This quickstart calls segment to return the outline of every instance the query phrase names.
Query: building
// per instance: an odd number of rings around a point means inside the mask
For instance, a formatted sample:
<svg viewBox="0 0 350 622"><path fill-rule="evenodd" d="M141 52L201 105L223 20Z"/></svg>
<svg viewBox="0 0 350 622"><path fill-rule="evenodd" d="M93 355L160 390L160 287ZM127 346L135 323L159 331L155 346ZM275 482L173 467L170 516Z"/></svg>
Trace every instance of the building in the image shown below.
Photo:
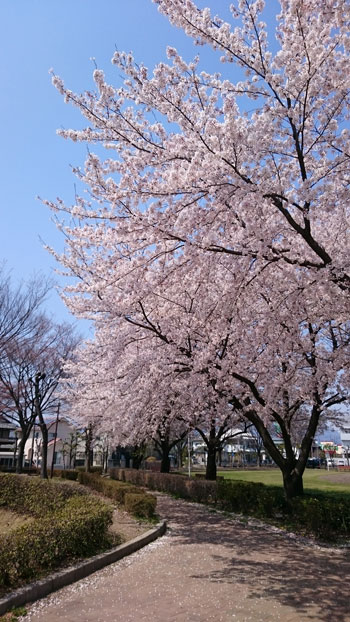
<svg viewBox="0 0 350 622"><path fill-rule="evenodd" d="M58 417L46 418L46 423L48 430L47 468L51 469L52 465L55 470L64 469L72 469L76 467L85 465L86 449L86 434L74 421L66 417ZM39 467L41 463L42 449L42 437L41 430L39 425L34 425L25 446L25 461L29 464ZM91 465L104 467L108 460L108 455L112 448L109 447L107 441L103 437L93 438L91 450Z"/></svg>
<svg viewBox="0 0 350 622"><path fill-rule="evenodd" d="M17 446L17 442L16 425L8 420L5 416L0 414L0 466L7 467L12 467L14 464L14 459L16 451Z"/></svg>
<svg viewBox="0 0 350 622"><path fill-rule="evenodd" d="M340 433L342 446L343 446L343 452L347 459L349 464L350 452L350 419L347 424L346 423Z"/></svg>
<svg viewBox="0 0 350 622"><path fill-rule="evenodd" d="M63 417L54 417L46 420L48 431L48 442L47 465L48 469L53 465L54 469L67 469L83 465L85 458L85 448L82 434L75 424L67 418ZM41 462L42 448L42 435L39 425L34 425L25 446L25 459L30 464L34 466L39 466Z"/></svg>

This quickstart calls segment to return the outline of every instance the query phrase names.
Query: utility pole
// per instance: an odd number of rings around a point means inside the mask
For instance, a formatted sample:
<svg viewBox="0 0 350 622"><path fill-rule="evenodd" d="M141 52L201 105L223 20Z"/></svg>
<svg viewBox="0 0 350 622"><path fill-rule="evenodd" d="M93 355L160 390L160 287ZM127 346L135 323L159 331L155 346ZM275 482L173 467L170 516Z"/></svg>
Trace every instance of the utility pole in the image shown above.
<svg viewBox="0 0 350 622"><path fill-rule="evenodd" d="M50 475L51 479L53 478L54 464L55 454L57 435L58 423L59 419L60 403L59 401L57 408L57 411L55 428L54 441L52 458L51 467L51 471Z"/></svg>

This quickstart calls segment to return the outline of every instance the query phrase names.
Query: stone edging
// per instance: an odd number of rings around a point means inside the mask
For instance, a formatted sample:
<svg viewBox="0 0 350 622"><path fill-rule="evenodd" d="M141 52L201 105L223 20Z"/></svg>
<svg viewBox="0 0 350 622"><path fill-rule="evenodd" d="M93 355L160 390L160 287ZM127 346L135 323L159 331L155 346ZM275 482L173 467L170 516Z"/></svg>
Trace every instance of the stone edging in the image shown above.
<svg viewBox="0 0 350 622"><path fill-rule="evenodd" d="M81 579L108 565L117 561L126 556L135 552L164 534L166 530L166 521L163 521L154 528L126 543L122 544L115 548L106 552L95 556L62 570L49 575L41 580L32 583L17 590L12 592L0 600L0 615L2 615L12 608L21 606L25 604L39 599L65 586Z"/></svg>

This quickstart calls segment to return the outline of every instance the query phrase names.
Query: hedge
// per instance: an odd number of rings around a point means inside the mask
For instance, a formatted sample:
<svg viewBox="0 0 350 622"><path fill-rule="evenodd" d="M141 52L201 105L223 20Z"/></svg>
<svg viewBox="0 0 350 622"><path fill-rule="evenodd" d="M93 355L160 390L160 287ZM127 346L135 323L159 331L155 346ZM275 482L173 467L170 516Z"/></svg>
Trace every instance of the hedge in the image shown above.
<svg viewBox="0 0 350 622"><path fill-rule="evenodd" d="M149 518L153 518L155 514L156 502L156 498L142 491L139 486L131 485L125 482L103 478L98 475L84 472L80 472L78 478L80 483L90 487L110 498L120 505L125 505L126 510L138 517ZM133 501L129 501L126 505L126 496L131 495L138 498Z"/></svg>
<svg viewBox="0 0 350 622"><path fill-rule="evenodd" d="M313 534L320 540L331 541L335 542L341 538L350 539L350 499L345 499L339 500L331 496L321 495L317 496L305 495L305 496L294 499L292 503L292 525L296 524L302 526L305 532Z"/></svg>
<svg viewBox="0 0 350 622"><path fill-rule="evenodd" d="M0 506L5 506L20 513L28 513L34 516L40 517L44 514L52 512L62 507L68 499L74 495L78 495L87 494L83 488L73 488L70 484L63 482L56 482L41 479L34 477L29 478L25 475L7 474L0 474Z"/></svg>
<svg viewBox="0 0 350 622"><path fill-rule="evenodd" d="M259 483L237 481L233 482L225 480L218 482L218 501L221 507L227 510L253 515L262 518L270 518L302 533L315 536L318 540L331 541L336 541L340 539L346 539L350 537L350 499L338 499L333 496L322 493L310 495L306 493L301 497L297 497L287 502L282 488L272 487Z"/></svg>
<svg viewBox="0 0 350 622"><path fill-rule="evenodd" d="M267 486L262 483L258 483L236 480L237 481L223 480L217 481L217 499L219 504L222 509L234 512L253 515L259 517L266 518L276 518L283 514L289 514L290 508L286 501L283 489L277 487Z"/></svg>
<svg viewBox="0 0 350 622"><path fill-rule="evenodd" d="M154 473L129 469L113 468L110 472L110 477L119 480L145 486L153 490L158 490L198 502L214 504L222 510L250 515L273 522L304 534L313 536L320 540L334 542L350 538L350 502L349 498L339 499L325 493L314 495L307 494L287 502L282 488L267 486L262 483L220 479L216 482L203 480L199 478L189 479L181 475Z"/></svg>
<svg viewBox="0 0 350 622"><path fill-rule="evenodd" d="M137 517L141 518L152 519L155 515L157 500L155 496L148 494L144 494L127 492L125 495L125 509L129 512Z"/></svg>
<svg viewBox="0 0 350 622"><path fill-rule="evenodd" d="M119 504L123 504L125 495L127 492L134 493L140 493L140 488L121 482L116 482L112 480L101 477L97 474L88 473L84 472L80 472L78 478L79 483L88 486L112 499Z"/></svg>
<svg viewBox="0 0 350 622"><path fill-rule="evenodd" d="M73 469L63 469L61 470L54 470L53 472L53 476L58 478L65 479L73 481L76 481L78 478L78 471Z"/></svg>
<svg viewBox="0 0 350 622"><path fill-rule="evenodd" d="M90 469L88 473L93 474L91 473L96 473L101 475L103 471L103 467L101 466L90 466ZM86 470L84 466L78 466L77 468L76 466L76 471L81 472L86 472Z"/></svg>
<svg viewBox="0 0 350 622"><path fill-rule="evenodd" d="M132 483L139 486L145 486L152 490L157 490L169 493L179 497L202 503L216 503L217 491L217 485L215 481L209 481L197 479L189 479L185 476L130 469L113 468L109 470L110 478Z"/></svg>
<svg viewBox="0 0 350 622"><path fill-rule="evenodd" d="M0 588L13 588L40 575L64 562L80 557L91 556L104 549L112 543L107 531L112 519L112 508L103 502L64 482L56 483L8 474L4 475L0 474L0 504L16 511L34 516L36 520L15 530L8 534L0 535Z"/></svg>

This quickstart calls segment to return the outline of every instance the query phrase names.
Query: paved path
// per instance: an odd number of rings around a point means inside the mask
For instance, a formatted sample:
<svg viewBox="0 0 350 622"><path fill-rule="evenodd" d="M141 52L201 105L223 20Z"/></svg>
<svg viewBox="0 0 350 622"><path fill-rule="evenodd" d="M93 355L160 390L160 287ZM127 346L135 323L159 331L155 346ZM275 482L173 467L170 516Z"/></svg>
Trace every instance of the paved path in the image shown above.
<svg viewBox="0 0 350 622"><path fill-rule="evenodd" d="M33 605L23 622L205 622L221 622L350 622L350 550L337 550L317 547L286 535L270 527L262 528L253 521L243 522L238 519L229 519L202 506L160 495L158 502L159 515L169 519L170 530L167 535L133 555L57 592Z"/></svg>

